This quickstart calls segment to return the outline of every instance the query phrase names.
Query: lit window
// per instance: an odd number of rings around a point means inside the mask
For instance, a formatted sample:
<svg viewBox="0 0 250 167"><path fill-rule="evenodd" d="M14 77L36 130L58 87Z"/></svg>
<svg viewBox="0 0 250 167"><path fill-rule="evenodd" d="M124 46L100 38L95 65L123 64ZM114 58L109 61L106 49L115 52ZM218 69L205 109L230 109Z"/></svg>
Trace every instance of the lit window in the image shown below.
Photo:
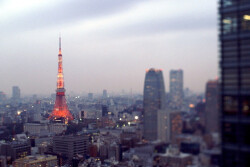
<svg viewBox="0 0 250 167"><path fill-rule="evenodd" d="M236 19L235 15L227 15L225 16L224 16L222 21L223 27L223 34L228 34L233 33L237 31L237 17Z"/></svg>
<svg viewBox="0 0 250 167"><path fill-rule="evenodd" d="M247 12L246 11L243 15L242 13L241 26L241 31L250 31L250 11Z"/></svg>

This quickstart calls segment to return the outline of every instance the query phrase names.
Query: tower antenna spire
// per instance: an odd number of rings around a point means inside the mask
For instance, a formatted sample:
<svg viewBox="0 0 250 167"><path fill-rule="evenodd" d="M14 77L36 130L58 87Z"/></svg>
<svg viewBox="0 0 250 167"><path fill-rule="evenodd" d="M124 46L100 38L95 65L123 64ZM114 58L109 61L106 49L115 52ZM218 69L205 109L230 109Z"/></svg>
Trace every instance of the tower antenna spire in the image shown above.
<svg viewBox="0 0 250 167"><path fill-rule="evenodd" d="M59 54L61 54L61 33L59 33Z"/></svg>

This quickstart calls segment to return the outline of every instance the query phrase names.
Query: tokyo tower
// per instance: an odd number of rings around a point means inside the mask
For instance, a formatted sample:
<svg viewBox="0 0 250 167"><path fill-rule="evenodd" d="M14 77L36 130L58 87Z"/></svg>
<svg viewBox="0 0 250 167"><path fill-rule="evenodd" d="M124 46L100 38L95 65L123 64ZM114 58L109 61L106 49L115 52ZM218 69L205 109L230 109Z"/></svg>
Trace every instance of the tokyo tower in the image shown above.
<svg viewBox="0 0 250 167"><path fill-rule="evenodd" d="M67 102L66 104L65 91L66 91L64 87L64 81L63 72L62 61L61 44L61 37L59 37L59 46L58 63L58 70L57 81L56 98L54 107L53 111L49 117L49 119L54 120L62 120L66 122L70 121L68 120L73 120L73 116L72 115L68 109Z"/></svg>

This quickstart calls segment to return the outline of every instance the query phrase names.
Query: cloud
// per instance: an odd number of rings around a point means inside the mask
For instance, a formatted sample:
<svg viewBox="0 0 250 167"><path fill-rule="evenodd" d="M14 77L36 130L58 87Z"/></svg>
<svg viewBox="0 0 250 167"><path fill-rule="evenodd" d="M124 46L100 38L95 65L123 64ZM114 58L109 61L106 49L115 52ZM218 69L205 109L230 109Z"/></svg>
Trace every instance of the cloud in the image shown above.
<svg viewBox="0 0 250 167"><path fill-rule="evenodd" d="M52 0L51 4L41 5L41 7L37 6L37 5L33 8L29 8L25 10L19 10L19 12L12 16L11 13L2 13L6 15L7 19L4 20L4 24L0 24L0 29L7 31L20 31L18 32L43 28L48 27L61 25L72 24L77 21L82 20L89 19L97 17L101 17L114 14L128 9L135 4L139 2L139 0L128 0L124 1L104 0L71 0L70 1L64 0L62 1L61 0L53 1ZM7 5L6 4L7 8L13 9Z"/></svg>

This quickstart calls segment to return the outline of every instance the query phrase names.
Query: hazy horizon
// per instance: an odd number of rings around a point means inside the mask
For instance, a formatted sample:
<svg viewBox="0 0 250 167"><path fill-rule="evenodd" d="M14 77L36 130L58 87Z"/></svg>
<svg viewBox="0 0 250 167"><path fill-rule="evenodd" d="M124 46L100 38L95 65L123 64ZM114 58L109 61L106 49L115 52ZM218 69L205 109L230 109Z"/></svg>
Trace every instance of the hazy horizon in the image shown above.
<svg viewBox="0 0 250 167"><path fill-rule="evenodd" d="M152 68L163 69L166 92L169 90L169 72L173 69L182 69L184 73L184 86L196 92L204 92L206 82L211 79L215 79L218 75L217 30L217 1L197 0L178 0L180 1L170 0L141 1L137 0L117 1L107 0L99 1L95 0L87 1L46 0L42 1L26 0L21 1L13 0L5 0L0 2L0 44L1 48L0 75L2 79L0 83L0 90L11 96L12 86L19 86L21 90L21 95L42 94L48 94L55 93L57 76L58 42L59 32L61 32L64 75L66 94L72 92L78 93L86 92L101 93L103 89L118 93L124 90L128 92L132 89L136 93L142 93L146 69Z"/></svg>

